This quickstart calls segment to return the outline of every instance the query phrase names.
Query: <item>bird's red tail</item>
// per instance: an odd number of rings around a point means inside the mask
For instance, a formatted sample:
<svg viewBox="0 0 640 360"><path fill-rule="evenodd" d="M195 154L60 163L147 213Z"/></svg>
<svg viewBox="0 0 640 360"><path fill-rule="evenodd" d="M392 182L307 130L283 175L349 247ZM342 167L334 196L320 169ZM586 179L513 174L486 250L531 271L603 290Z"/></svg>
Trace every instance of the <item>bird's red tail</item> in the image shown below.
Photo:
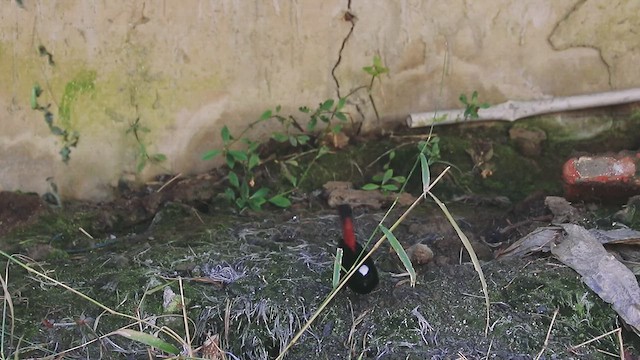
<svg viewBox="0 0 640 360"><path fill-rule="evenodd" d="M356 252L356 240L353 223L353 217L351 207L348 205L339 205L338 208L341 220L343 233L343 240L345 245L354 252Z"/></svg>

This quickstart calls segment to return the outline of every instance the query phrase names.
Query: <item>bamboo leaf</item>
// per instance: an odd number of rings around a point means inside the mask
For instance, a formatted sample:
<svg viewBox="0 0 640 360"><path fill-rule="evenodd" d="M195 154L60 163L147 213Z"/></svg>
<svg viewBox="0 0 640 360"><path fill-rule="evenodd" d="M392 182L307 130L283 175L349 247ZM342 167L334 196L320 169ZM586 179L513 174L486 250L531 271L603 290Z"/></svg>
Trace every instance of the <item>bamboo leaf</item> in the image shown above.
<svg viewBox="0 0 640 360"><path fill-rule="evenodd" d="M388 229L382 225L379 225L381 230L386 237L392 247L400 259L408 273L409 273L411 286L415 286L416 280L416 273L408 256L402 246L392 232Z"/></svg>
<svg viewBox="0 0 640 360"><path fill-rule="evenodd" d="M334 290L338 285L340 281L340 273L342 265L343 252L343 248L338 248L336 253L336 257L334 261L333 269L332 286Z"/></svg>
<svg viewBox="0 0 640 360"><path fill-rule="evenodd" d="M177 347L153 335L138 331L129 329L121 329L114 332L114 334L130 339L161 350L170 354L177 355L181 352Z"/></svg>
<svg viewBox="0 0 640 360"><path fill-rule="evenodd" d="M423 192L426 192L430 184L430 173L428 163L426 157L423 152L419 154L421 166L422 181L423 187Z"/></svg>

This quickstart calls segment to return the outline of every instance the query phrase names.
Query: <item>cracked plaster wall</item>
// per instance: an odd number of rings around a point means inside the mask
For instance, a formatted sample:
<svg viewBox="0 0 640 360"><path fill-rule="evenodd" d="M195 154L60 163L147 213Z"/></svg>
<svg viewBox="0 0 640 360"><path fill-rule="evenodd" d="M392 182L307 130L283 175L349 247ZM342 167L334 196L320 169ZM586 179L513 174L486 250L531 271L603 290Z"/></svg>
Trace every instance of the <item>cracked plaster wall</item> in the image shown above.
<svg viewBox="0 0 640 360"><path fill-rule="evenodd" d="M404 122L407 113L457 107L458 94L478 90L482 99L496 104L508 99L532 99L548 96L561 96L637 86L638 40L640 5L633 1L582 0L486 1L335 1L204 1L80 0L48 1L25 0L8 2L0 8L0 85L0 190L46 191L46 178L52 175L65 197L107 199L118 179L135 173L137 145L127 130L136 119L150 131L143 135L151 153L165 153L168 158L162 167L149 166L137 177L142 181L162 172L191 173L207 170L213 163L200 161L203 151L220 146L218 133L224 124L236 131L259 117L264 110L281 104L285 113L293 113L301 105L313 106L328 98L346 94L369 81L362 67L370 64L373 55L379 55L390 70L372 92L382 119L377 122L363 90L350 99L350 113L369 130ZM52 104L56 122L60 105L70 108L70 115L62 125L80 132L80 140L67 166L59 158L60 141L50 133L41 114L31 109L29 93L36 82L45 90L39 102ZM93 74L91 87L73 92L82 74ZM268 133L270 129L260 128L257 133ZM349 21L346 12L356 16ZM46 52L39 54L40 44Z"/></svg>

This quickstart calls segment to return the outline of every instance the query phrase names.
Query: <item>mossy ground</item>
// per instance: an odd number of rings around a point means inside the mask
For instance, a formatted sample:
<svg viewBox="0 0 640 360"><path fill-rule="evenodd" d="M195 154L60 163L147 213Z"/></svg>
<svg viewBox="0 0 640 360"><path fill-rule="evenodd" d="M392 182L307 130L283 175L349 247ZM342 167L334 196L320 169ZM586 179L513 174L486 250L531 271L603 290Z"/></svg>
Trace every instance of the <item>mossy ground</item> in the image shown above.
<svg viewBox="0 0 640 360"><path fill-rule="evenodd" d="M177 276L183 276L188 316L194 321L198 344L206 333L221 334L224 349L245 359L273 358L313 312L329 292L334 241L339 235L334 214L325 212L318 214L284 212L259 218L205 216L202 223L191 214L174 215L143 234L126 236L111 247L39 264L51 276L121 313L164 317L162 288L169 287L178 294ZM395 256L384 247L376 257L382 272L381 287L370 295L360 296L346 290L335 299L290 353L290 359L318 358L331 359L352 357L401 359L430 357L453 358L460 352L470 358L482 357L488 352L496 359L527 358L541 349L555 308L560 310L545 354L565 358L599 358L596 348L616 353L616 341L610 337L578 350L578 355L567 352L567 348L617 327L617 317L611 309L585 287L573 271L547 258L517 261L494 261L484 264L492 304L489 336L484 337L485 311L477 275L469 264L419 267L418 284L413 289L392 275L403 272ZM109 314L66 290L32 276L12 265L8 285L14 300L16 326L15 334L22 336L20 356L45 356L90 340L126 325L132 321ZM222 287L197 280L221 271L226 267L244 275ZM119 358L105 342L103 349L96 342L73 352L68 356L95 356ZM171 326L179 335L184 336L179 312L171 318L158 318L158 325ZM110 340L131 352L144 350L143 346L112 335ZM371 213L357 218L364 234L381 214ZM100 319L93 332L91 327L74 323L83 318ZM398 238L410 241L411 236L402 228L397 231ZM420 313L432 328L422 328L416 313ZM225 316L230 320L227 334L225 328Z"/></svg>
<svg viewBox="0 0 640 360"><path fill-rule="evenodd" d="M187 316L191 319L193 343L199 346L207 334L219 334L223 349L243 359L274 358L331 291L331 270L336 241L340 235L336 215L312 200L288 209L236 215L224 203L211 204L209 214L199 213L183 205L168 203L157 213L153 221L111 233L96 224L101 215L93 209L53 211L28 228L16 230L3 239L3 248L21 251L36 243L51 245L55 251L31 266L119 312L154 320L156 324L170 327L180 336L184 336L180 308L166 314L163 295L166 286L179 295L178 277L182 277ZM412 288L399 276L404 270L386 244L374 255L381 272L381 286L367 297L341 291L288 355L288 359L389 359L456 358L461 354L469 358L531 359L543 348L554 311L559 309L544 356L557 359L609 358L599 351L618 353L616 339L610 336L588 346L569 351L570 347L620 326L614 311L584 286L573 271L548 258L484 262L491 304L490 332L485 336L485 311L479 279L470 264L457 264L459 244L455 240L446 262L418 267L418 284ZM560 194L559 171L561 164L577 147L578 141L571 145L546 143L539 158L526 158L519 154L508 139L506 124L469 131L456 128L436 129L441 142L441 160L456 167L435 191L444 197L471 193L508 196L515 203L539 188L550 194ZM13 302L15 325L12 339L8 337L10 326L5 322L4 356L33 357L48 356L85 343L132 323L129 319L106 313L94 304L16 266L10 265L6 284ZM407 174L415 159L416 144L389 139L364 142L345 151L324 156L309 173L309 192L329 180L350 180L360 187L381 167L377 164L367 167L384 152L397 147L397 155L391 165L397 174ZM451 210L466 231L478 238L499 219L505 218L508 210L494 205L450 203ZM143 355L147 346L113 335L66 353L66 357L121 358L124 353ZM408 224L428 224L437 212L431 203L424 204L394 233L406 247L421 241ZM492 176L481 177L466 151L479 139L492 142L494 169ZM359 212L356 219L360 238L368 236L382 216L382 212ZM638 347L636 336L625 334L625 344L635 354ZM427 233L442 237L442 226L432 226ZM81 226L98 239L89 241L78 230ZM420 188L418 173L410 181L409 189ZM138 330L156 332L146 325Z"/></svg>

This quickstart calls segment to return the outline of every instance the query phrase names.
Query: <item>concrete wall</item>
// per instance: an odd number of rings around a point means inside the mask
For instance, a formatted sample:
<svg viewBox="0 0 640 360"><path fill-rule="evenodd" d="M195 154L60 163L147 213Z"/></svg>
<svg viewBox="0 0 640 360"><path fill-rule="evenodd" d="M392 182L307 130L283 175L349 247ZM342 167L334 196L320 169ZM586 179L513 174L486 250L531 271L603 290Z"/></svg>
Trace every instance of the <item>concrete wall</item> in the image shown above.
<svg viewBox="0 0 640 360"><path fill-rule="evenodd" d="M628 0L441 1L437 0L371 1L326 0L270 1L65 0L55 1L5 1L0 11L0 190L44 191L47 177L53 176L65 197L106 199L119 178L136 174L137 142L127 130L136 119L150 131L141 133L150 153L164 153L169 158L160 166L150 165L136 178L143 180L161 172L190 173L206 170L214 164L200 160L203 151L220 146L218 131L225 124L235 131L259 117L264 110L281 104L285 113L295 112L300 105L314 106L327 98L343 96L370 80L361 68L370 64L374 55L379 55L390 70L375 87L373 94L382 120L378 122L363 90L350 97L349 108L354 120L363 120L365 130L374 130L386 124L403 123L407 113L458 107L458 95L478 90L482 100L497 103L509 99L532 99L548 96L561 96L639 86L637 67L640 54L640 3ZM43 120L43 114L30 108L30 94L36 82L44 89L39 103L50 103L56 125L81 134L68 165L59 160L60 138L53 135Z"/></svg>

